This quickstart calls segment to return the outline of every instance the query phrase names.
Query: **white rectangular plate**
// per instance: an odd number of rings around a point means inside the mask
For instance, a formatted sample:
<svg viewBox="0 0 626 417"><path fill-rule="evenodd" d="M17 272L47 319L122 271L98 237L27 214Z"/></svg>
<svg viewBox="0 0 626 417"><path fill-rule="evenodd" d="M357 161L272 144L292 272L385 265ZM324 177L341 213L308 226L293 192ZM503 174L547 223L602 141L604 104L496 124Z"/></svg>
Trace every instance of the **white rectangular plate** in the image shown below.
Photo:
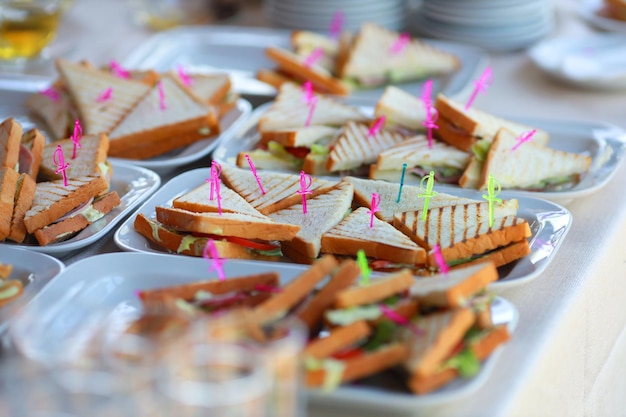
<svg viewBox="0 0 626 417"><path fill-rule="evenodd" d="M233 134L241 123L249 116L252 106L247 100L238 99L236 107L221 118L220 125L222 130L219 136L201 140L163 155L143 160L135 160L123 158L109 158L113 161L122 161L134 165L148 168L161 173L165 173L183 165L193 162L209 154L218 144L222 140ZM51 79L25 77L23 78L15 77L11 79L0 79L0 121L8 117L13 117L22 124L25 130L36 126L49 139L48 129L43 122L32 116L25 105L25 101L28 96L44 89L49 85Z"/></svg>
<svg viewBox="0 0 626 417"><path fill-rule="evenodd" d="M57 256L63 256L73 251L86 247L100 239L110 231L123 219L133 211L136 207L147 199L160 186L161 182L159 175L148 169L118 161L111 162L113 175L110 184L110 191L116 191L120 197L121 204L101 219L93 223L73 237L64 241L43 246L39 246L35 243L29 244L18 244L7 241L0 243L0 247L6 246L27 248L33 251L51 254Z"/></svg>
<svg viewBox="0 0 626 417"><path fill-rule="evenodd" d="M546 130L550 135L549 147L554 149L587 155L593 158L589 173L577 184L571 188L558 191L537 192L531 191L509 190L519 196L526 196L547 199L562 204L566 204L577 198L583 197L597 191L608 183L623 160L626 147L626 132L615 126L607 124L575 121L565 121L533 119L527 119L506 116L506 118L519 121L528 125ZM257 129L258 120L267 110L271 104L267 103L254 110L246 122L241 125L237 132L219 144L212 154L214 159L220 162L235 164L238 152L253 150L260 139ZM437 190L450 193L461 187L452 185L436 185ZM373 107L361 107L365 115L373 115ZM398 171L398 183L400 180L400 171Z"/></svg>
<svg viewBox="0 0 626 417"><path fill-rule="evenodd" d="M209 27L183 27L156 34L130 54L122 63L125 67L141 69L148 68L163 71L174 69L180 64L191 71L227 71L233 77L233 88L241 93L265 96L275 96L275 89L270 86L255 79L255 75L258 70L275 68L275 63L265 56L265 48L272 46L290 49L290 36L293 31L264 28L238 27L226 26L213 26ZM472 86L471 82L486 66L488 58L485 52L475 47L458 43L425 39L427 43L454 54L461 60L462 66L460 70L450 76L433 77L433 93L442 92L449 96L454 96L462 93L464 89ZM383 88L354 91L350 97L364 104L373 105L383 92ZM397 85L401 88L415 95L421 94L422 82L412 82Z"/></svg>
<svg viewBox="0 0 626 417"><path fill-rule="evenodd" d="M522 196L519 200L519 208L518 215L528 221L532 232L530 240L531 253L526 257L500 269L500 279L491 286L500 288L518 285L536 278L551 262L569 229L572 219L570 212L561 206L551 202L530 197ZM163 186L137 210L135 214L141 213L149 217L155 217L155 206L160 205L169 206L175 198L204 183L206 178L210 178L210 168L202 168L186 172L172 179ZM131 251L166 254L171 253L154 244L133 229L133 223L136 215L132 215L117 230L113 239L120 249L127 251ZM472 190L452 190L451 194L481 200L482 193ZM501 192L499 198L512 198L511 193ZM172 255L184 257L186 255Z"/></svg>
<svg viewBox="0 0 626 417"><path fill-rule="evenodd" d="M0 335L4 330L8 322L16 313L19 309L27 304L44 286L65 269L65 265L60 261L55 258L45 254L30 251L24 248L20 248L7 245L0 245L0 262L6 264L11 264L13 268L12 272L8 279L18 279L22 282L24 289L23 294L0 309Z"/></svg>
<svg viewBox="0 0 626 417"><path fill-rule="evenodd" d="M74 263L56 277L16 319L11 327L20 349L28 355L42 359L64 347L68 336L90 321L83 309L88 305L91 313L109 322L122 323L129 321L141 315L141 306L135 292L141 290L216 278L215 273L208 273L206 260L200 258L180 257L133 253L114 253L94 256ZM309 401L314 404L332 405L354 409L385 411L414 411L416 407L455 400L476 390L486 381L496 363L500 348L483 365L478 375L471 379L457 379L438 391L418 396L401 389L401 382L396 377L380 381L378 386L357 385L343 386L330 393L308 390ZM306 266L275 263L231 260L224 264L224 271L227 277L274 271L279 272L282 284L288 282L305 270ZM496 324L507 324L512 334L518 321L518 312L514 305L502 298L496 298L491 309ZM30 327L32 317L41 317L40 323Z"/></svg>

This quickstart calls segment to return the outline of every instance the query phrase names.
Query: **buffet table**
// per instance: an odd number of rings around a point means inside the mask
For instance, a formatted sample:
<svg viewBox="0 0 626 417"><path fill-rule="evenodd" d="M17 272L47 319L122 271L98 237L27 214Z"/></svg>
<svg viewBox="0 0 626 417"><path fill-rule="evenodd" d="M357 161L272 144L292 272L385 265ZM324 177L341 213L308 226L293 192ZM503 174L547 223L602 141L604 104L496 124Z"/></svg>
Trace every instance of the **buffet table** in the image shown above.
<svg viewBox="0 0 626 417"><path fill-rule="evenodd" d="M555 259L541 276L529 283L502 291L501 295L515 304L519 310L520 321L513 338L503 351L489 380L476 392L458 401L415 410L415 415L451 417L496 416L520 417L533 416L617 416L626 414L626 385L620 371L626 367L626 336L623 331L626 325L626 253L622 235L626 230L626 195L623 191L626 165L622 164L614 178L600 193L572 202L567 206L574 216L573 224ZM475 101L484 110L498 113L547 119L607 122L626 128L626 93L601 92L579 89L555 82L532 64L524 51L491 55L491 64L495 80L487 93ZM102 65L112 59L122 60L153 33L133 23L125 0L77 0L64 20L59 40L74 41L72 58L88 60ZM557 27L553 36L573 36L593 31L575 14L569 2L560 0L557 4ZM91 254L117 251L110 234L88 250L62 259L67 265ZM264 24L257 5L255 9L244 9L225 24L240 25ZM309 416L364 415L362 410L351 414L345 410L328 410L315 407L309 410Z"/></svg>

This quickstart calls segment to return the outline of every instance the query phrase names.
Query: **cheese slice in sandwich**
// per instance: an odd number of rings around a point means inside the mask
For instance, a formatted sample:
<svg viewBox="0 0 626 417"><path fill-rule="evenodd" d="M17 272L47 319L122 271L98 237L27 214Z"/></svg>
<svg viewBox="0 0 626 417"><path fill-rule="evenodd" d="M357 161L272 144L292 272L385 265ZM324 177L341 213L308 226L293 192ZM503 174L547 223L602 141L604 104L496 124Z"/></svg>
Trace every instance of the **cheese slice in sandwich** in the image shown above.
<svg viewBox="0 0 626 417"><path fill-rule="evenodd" d="M16 185L13 213L11 220L11 227L7 239L11 240L18 243L22 243L27 235L26 226L25 228L24 220L26 213L31 207L34 199L36 186L35 180L27 174L23 173L19 175Z"/></svg>
<svg viewBox="0 0 626 417"><path fill-rule="evenodd" d="M425 78L431 75L451 73L460 68L461 63L458 57L453 54L438 49L417 39L410 39L395 52L394 48L400 40L401 34L382 27L374 23L368 22L363 24L355 37L349 50L344 64L338 67L338 74L343 79L349 79L361 86L370 87L384 84L388 82L399 83Z"/></svg>
<svg viewBox="0 0 626 417"><path fill-rule="evenodd" d="M592 159L586 155L551 149L538 144L533 140L521 144L517 141L515 133L507 129L500 129L489 149L483 166L481 178L478 185L478 189L487 189L489 175L493 175L502 188L525 188L542 190L550 186L577 183L580 177L589 171Z"/></svg>
<svg viewBox="0 0 626 417"><path fill-rule="evenodd" d="M407 265L419 265L426 262L426 252L409 238L389 224L375 217L372 220L373 227L370 228L370 214L365 207L359 207L331 229L322 235L321 244L321 253L356 256L358 250L362 249L369 258L386 260L395 263Z"/></svg>
<svg viewBox="0 0 626 417"><path fill-rule="evenodd" d="M57 59L56 66L80 116L81 126L85 135L90 134L109 133L150 90L150 86L144 83L130 79L121 78L104 71L88 66L62 59ZM99 99L109 88L112 89L109 99Z"/></svg>
<svg viewBox="0 0 626 417"><path fill-rule="evenodd" d="M305 93L297 84L289 83L281 86L273 103L258 121L258 131L262 133L271 131L305 127L310 111L310 105L306 102ZM351 120L358 121L366 121L370 120L359 109L342 103L328 96L321 94L313 93L316 103L310 122L310 126L319 125L341 127Z"/></svg>
<svg viewBox="0 0 626 417"><path fill-rule="evenodd" d="M57 221L62 217L77 208L90 203L93 199L108 191L109 185L106 179L101 176L86 176L72 179L68 179L66 187L63 180L58 180L38 183L36 188L35 195L32 206L27 212L24 220L28 233L32 234L37 230L49 225Z"/></svg>
<svg viewBox="0 0 626 417"><path fill-rule="evenodd" d="M1 166L14 169L16 172L19 168L18 166L20 145L23 132L22 127L14 118L6 118L0 125L0 160Z"/></svg>
<svg viewBox="0 0 626 417"><path fill-rule="evenodd" d="M270 218L278 222L299 225L300 229L294 238L281 244L284 254L296 262L303 263L312 263L320 254L322 234L339 223L350 210L353 196L353 186L345 181L341 181L336 187L307 201L307 213L303 214L303 205L299 203L269 214Z"/></svg>
<svg viewBox="0 0 626 417"><path fill-rule="evenodd" d="M404 185L400 194L400 201L398 201L398 197L400 186L399 181L395 183L379 180L370 180L349 176L343 178L354 186L354 199L356 204L364 207L371 208L371 200L373 192L380 195L379 211L376 212L376 217L389 223L393 222L394 214L409 211L418 210L424 207L425 199L417 196L424 192L420 187L412 185ZM459 197L444 193L438 193L429 200L429 208L432 208L457 204L465 204L481 201Z"/></svg>
<svg viewBox="0 0 626 417"><path fill-rule="evenodd" d="M34 128L23 133L21 143L19 154L19 172L27 174L33 179L37 179L43 156L43 151L45 144L45 138L38 130Z"/></svg>
<svg viewBox="0 0 626 417"><path fill-rule="evenodd" d="M407 139L379 153L376 163L370 166L369 178L400 182L403 164L407 164L406 168L405 183L414 183L419 184L422 178L432 170L438 183L457 183L470 161L470 154L440 141L433 140L431 147L426 136L419 135Z"/></svg>
<svg viewBox="0 0 626 417"><path fill-rule="evenodd" d="M137 157L132 153L141 150L141 158L145 158L160 155L180 147L219 133L220 129L218 121L214 108L192 96L173 74L166 74L109 133L110 144L109 155L121 157ZM178 139L172 142L172 136Z"/></svg>
<svg viewBox="0 0 626 417"><path fill-rule="evenodd" d="M89 202L72 211L55 222L39 229L35 230L33 234L40 246L42 246L66 240L72 237L93 223L99 220L119 206L121 202L119 196L115 190L95 197Z"/></svg>
<svg viewBox="0 0 626 417"><path fill-rule="evenodd" d="M442 140L464 151L472 151L472 146L480 140L491 142L501 128L509 129L517 136L535 129L532 142L546 146L549 140L549 135L546 131L524 124L505 119L480 110L473 106L468 109L461 103L451 99L440 93L437 97L435 107L439 114L437 135Z"/></svg>
<svg viewBox="0 0 626 417"><path fill-rule="evenodd" d="M222 167L222 178L225 184L239 194L255 208L265 215L301 202L303 197L297 192L301 190L300 175L267 171L258 171L257 174L260 179L265 195L261 190L256 179L250 170L242 169L225 163ZM336 182L313 177L310 188L311 194L306 195L307 201L317 195L328 191L338 183Z"/></svg>
<svg viewBox="0 0 626 417"><path fill-rule="evenodd" d="M64 139L46 144L43 149L43 155L39 173L39 180L48 181L62 179L61 173L56 173L57 166L54 163L53 156L60 144L66 161L69 165L65 173L68 178L75 178L100 175L109 178L109 167L107 163L107 158L109 146L109 140L107 134L101 133L102 134L87 135L83 136L80 141L80 148L76 148L76 157L72 159L74 144L72 139Z"/></svg>
<svg viewBox="0 0 626 417"><path fill-rule="evenodd" d="M0 240L4 240L9 234L11 230L11 224L15 199L16 191L19 175L13 168L1 167L0 172Z"/></svg>
<svg viewBox="0 0 626 417"><path fill-rule="evenodd" d="M374 111L375 117L385 116L386 120L386 126L390 128L399 127L415 132L427 130L423 124L427 117L426 110L423 100L393 85L389 85L385 89L383 93L377 102Z"/></svg>
<svg viewBox="0 0 626 417"><path fill-rule="evenodd" d="M326 169L331 172L352 170L371 163L375 162L380 152L406 140L410 136L388 129L381 129L375 132L370 132L370 126L366 124L349 121L345 126L342 133L337 140L329 154L326 164Z"/></svg>
<svg viewBox="0 0 626 417"><path fill-rule="evenodd" d="M468 204L434 208L429 208L426 219L422 221L422 214L420 210L395 214L393 223L396 227L429 252L427 265L432 268L436 268L437 264L433 251L435 245L439 246L444 261L450 266L470 260L506 246L512 243L524 240L531 236L529 224L525 219L517 218L515 214L505 215L517 210L517 201L504 201L502 206L494 208L495 212L493 226L489 226L488 203Z"/></svg>
<svg viewBox="0 0 626 417"><path fill-rule="evenodd" d="M213 190L213 197L211 191L212 185L209 181L182 195L174 199L172 203L173 207L195 212L219 212L217 196L217 192ZM239 213L261 217L266 217L253 207L237 193L231 189L221 184L220 187L220 207L223 212Z"/></svg>

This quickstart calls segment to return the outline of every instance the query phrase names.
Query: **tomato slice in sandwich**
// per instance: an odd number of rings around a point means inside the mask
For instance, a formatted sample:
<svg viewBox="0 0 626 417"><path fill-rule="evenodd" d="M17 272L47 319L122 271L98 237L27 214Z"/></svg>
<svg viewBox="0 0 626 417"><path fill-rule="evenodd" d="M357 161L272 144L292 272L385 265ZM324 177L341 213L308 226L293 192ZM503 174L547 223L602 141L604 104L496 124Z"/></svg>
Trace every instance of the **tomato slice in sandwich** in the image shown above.
<svg viewBox="0 0 626 417"><path fill-rule="evenodd" d="M356 348L351 348L343 350L332 355L333 359L342 360L354 358L363 355L365 352L362 348L358 347L354 347Z"/></svg>
<svg viewBox="0 0 626 417"><path fill-rule="evenodd" d="M304 159L310 151L310 149L306 147L285 147L285 150L289 153L297 158L302 159Z"/></svg>

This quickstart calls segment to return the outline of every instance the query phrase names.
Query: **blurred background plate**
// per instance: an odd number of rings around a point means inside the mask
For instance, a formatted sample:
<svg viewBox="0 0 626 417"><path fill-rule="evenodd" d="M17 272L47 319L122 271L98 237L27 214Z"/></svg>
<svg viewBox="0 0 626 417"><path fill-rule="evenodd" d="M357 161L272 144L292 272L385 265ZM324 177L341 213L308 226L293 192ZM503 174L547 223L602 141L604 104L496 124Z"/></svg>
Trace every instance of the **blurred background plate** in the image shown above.
<svg viewBox="0 0 626 417"><path fill-rule="evenodd" d="M578 3L578 10L579 14L587 23L596 28L607 31L618 32L626 32L626 21L622 21L609 17L605 12L603 4L603 0L583 0Z"/></svg>

